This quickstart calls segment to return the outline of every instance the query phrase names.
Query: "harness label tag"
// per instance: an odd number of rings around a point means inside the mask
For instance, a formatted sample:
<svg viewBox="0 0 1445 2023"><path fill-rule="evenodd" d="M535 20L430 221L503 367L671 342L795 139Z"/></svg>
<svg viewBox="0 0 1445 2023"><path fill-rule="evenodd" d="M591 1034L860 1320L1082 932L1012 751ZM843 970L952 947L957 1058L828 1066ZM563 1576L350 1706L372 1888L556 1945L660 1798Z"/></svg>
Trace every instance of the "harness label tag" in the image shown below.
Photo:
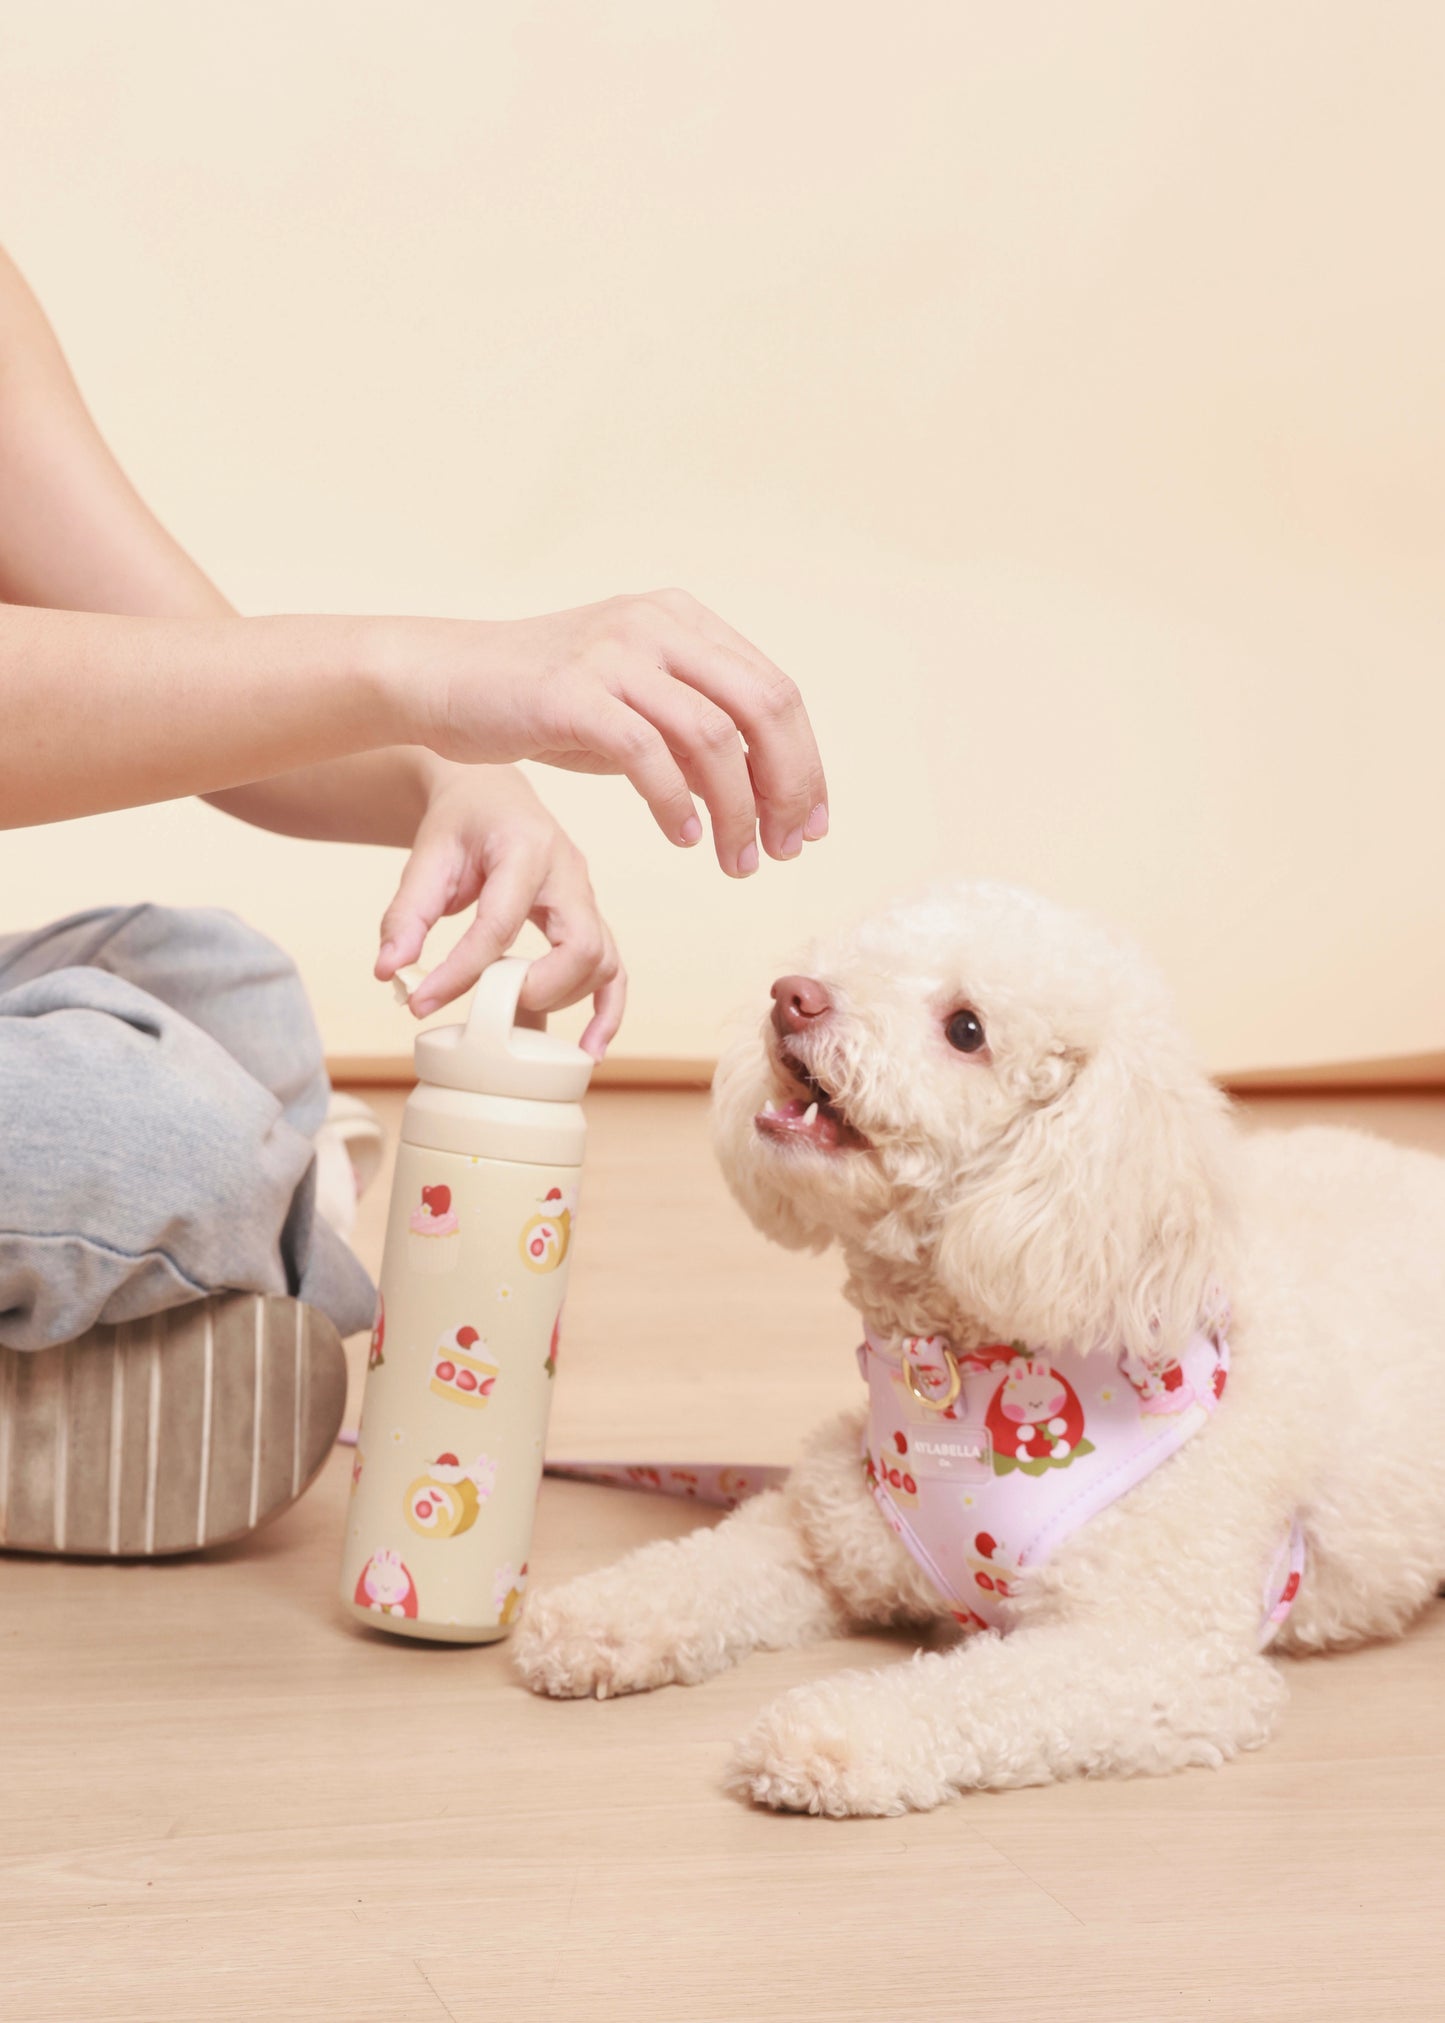
<svg viewBox="0 0 1445 2023"><path fill-rule="evenodd" d="M986 1427L935 1421L925 1430L920 1428L910 1439L909 1456L914 1477L932 1480L936 1479L986 1481L992 1476L992 1440Z"/></svg>

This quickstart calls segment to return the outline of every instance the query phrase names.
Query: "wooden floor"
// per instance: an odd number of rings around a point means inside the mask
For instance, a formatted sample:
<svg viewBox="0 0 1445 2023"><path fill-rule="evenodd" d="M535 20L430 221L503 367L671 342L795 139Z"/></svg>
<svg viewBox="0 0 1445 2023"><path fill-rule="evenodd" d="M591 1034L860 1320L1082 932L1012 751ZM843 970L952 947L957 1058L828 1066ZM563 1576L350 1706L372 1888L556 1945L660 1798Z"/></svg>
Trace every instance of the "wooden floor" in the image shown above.
<svg viewBox="0 0 1445 2023"><path fill-rule="evenodd" d="M1404 1644L1291 1668L1291 1708L1272 1747L1220 1772L973 1797L926 1818L838 1824L748 1812L719 1792L728 1741L778 1689L845 1664L902 1661L909 1645L882 1637L762 1658L702 1688L603 1704L543 1704L512 1684L504 1650L416 1646L358 1629L332 1605L349 1457L340 1452L307 1499L252 1543L187 1563L133 1567L0 1559L0 2015L9 2023L257 2023L257 2019L579 2023L887 2023L993 2017L1067 2023L1273 2023L1445 2018L1445 1611L1437 1607ZM852 1330L831 1262L770 1253L726 1201L708 1157L701 1098L599 1094L551 1449L600 1456L783 1459L812 1420L853 1393ZM686 1505L558 1482L544 1488L533 1570L552 1580L699 1521ZM1325 1111L1445 1150L1445 1100L1377 1098L1356 1103L1256 1102L1254 1114L1306 1119ZM374 1264L383 1199L367 1203L361 1245Z"/></svg>

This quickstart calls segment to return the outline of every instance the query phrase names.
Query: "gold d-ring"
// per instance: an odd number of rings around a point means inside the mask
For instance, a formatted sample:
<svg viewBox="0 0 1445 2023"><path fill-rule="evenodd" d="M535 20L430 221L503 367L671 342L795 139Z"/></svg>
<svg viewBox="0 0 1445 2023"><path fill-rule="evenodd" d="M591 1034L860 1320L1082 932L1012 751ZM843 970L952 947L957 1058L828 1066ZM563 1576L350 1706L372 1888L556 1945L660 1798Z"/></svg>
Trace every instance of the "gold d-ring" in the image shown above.
<svg viewBox="0 0 1445 2023"><path fill-rule="evenodd" d="M920 1387L911 1359L906 1351L901 1355L902 1371L907 1387L916 1400L927 1409L937 1412L946 1412L958 1398L961 1388L961 1375L957 1361L951 1349L945 1347L942 1354L949 1373L949 1388L945 1397L939 1398L928 1395Z"/></svg>

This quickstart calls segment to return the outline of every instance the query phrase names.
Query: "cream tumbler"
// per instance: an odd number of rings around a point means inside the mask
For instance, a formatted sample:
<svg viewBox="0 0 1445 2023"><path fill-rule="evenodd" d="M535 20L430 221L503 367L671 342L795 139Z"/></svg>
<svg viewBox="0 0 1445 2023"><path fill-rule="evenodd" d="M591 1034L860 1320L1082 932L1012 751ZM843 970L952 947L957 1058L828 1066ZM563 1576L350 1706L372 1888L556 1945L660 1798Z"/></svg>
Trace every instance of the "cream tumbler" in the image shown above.
<svg viewBox="0 0 1445 2023"><path fill-rule="evenodd" d="M493 1641L507 1634L522 1608L576 1212L585 1127L581 1103L593 1065L589 1056L545 1031L516 1023L517 1000L528 964L508 957L482 974L465 1023L427 1030L414 1043L418 1081L403 1118L347 1520L340 1597L361 1622L405 1636L459 1642Z"/></svg>

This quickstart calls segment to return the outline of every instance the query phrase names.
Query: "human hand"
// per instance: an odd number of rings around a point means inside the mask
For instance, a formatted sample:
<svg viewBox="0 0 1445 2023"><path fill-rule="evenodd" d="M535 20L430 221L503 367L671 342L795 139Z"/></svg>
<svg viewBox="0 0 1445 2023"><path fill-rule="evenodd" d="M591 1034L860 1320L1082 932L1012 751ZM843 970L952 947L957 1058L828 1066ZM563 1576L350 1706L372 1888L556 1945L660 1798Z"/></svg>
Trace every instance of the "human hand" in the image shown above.
<svg viewBox="0 0 1445 2023"><path fill-rule="evenodd" d="M552 948L529 968L520 999L522 1008L544 1013L592 996L594 1013L582 1035L580 1045L599 1060L619 1028L626 997L626 980L614 943L597 907L583 857L521 776L509 770L436 764L425 809L395 895L383 918L375 975L385 981L419 957L427 934L436 921L477 903L476 917L447 957L425 977L408 999L412 1011L421 1018L468 992L486 967L507 951L528 918L541 928Z"/></svg>
<svg viewBox="0 0 1445 2023"><path fill-rule="evenodd" d="M677 845L692 846L703 834L693 795L707 804L718 860L727 875L746 877L758 868L758 831L768 856L789 859L828 831L827 787L807 711L794 684L756 648L685 592L669 590L631 596L519 622L402 621L385 654L412 712L409 734L443 756L466 762L531 759L572 770L624 773L648 804L662 832Z"/></svg>

